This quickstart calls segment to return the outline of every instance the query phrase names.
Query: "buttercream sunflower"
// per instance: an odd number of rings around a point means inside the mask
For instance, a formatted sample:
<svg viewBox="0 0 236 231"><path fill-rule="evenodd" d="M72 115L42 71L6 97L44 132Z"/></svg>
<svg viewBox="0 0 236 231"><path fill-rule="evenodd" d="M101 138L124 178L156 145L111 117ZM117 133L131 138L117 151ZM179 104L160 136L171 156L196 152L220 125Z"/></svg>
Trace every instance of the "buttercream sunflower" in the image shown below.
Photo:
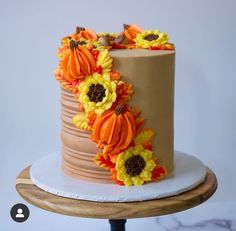
<svg viewBox="0 0 236 231"><path fill-rule="evenodd" d="M115 101L116 99L116 85L115 81L111 81L109 74L103 74L101 75L97 73L92 74L94 75L88 76L87 76L83 82L79 85L79 100L81 104L83 104L86 113L94 112L99 115L100 115L105 111L109 109Z"/></svg>
<svg viewBox="0 0 236 231"><path fill-rule="evenodd" d="M167 34L162 32L158 30L146 30L138 34L134 40L136 44L138 47L147 48L154 46L163 45L167 43L169 39L168 35Z"/></svg>
<svg viewBox="0 0 236 231"><path fill-rule="evenodd" d="M153 154L154 153L149 150L143 148L142 145L138 145L134 147L131 147L117 156L116 164L117 180L122 182L127 186L138 185L136 186L141 185L145 182L151 181L152 179L152 171L155 167L155 163L153 159L152 160Z"/></svg>

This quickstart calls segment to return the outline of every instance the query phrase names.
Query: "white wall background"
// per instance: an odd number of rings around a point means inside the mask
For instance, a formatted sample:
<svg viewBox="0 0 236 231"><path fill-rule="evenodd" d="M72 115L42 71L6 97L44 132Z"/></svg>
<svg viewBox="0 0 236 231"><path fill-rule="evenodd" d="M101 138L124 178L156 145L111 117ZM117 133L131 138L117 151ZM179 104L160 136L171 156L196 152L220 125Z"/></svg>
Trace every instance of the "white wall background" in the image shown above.
<svg viewBox="0 0 236 231"><path fill-rule="evenodd" d="M4 230L65 230L68 226L70 230L93 230L96 224L96 230L104 230L107 225L104 221L100 220L76 218L68 217L46 212L29 205L31 212L31 217L27 222L20 224L13 222L8 214L12 205L24 201L17 194L14 187L16 175L25 167L42 156L60 149L60 128L59 87L53 76L53 71L57 64L56 51L62 36L70 34L77 25L88 27L98 31L121 31L123 23L135 23L146 29L155 28L167 32L177 47L176 66L175 121L175 145L176 149L195 155L215 171L219 181L219 189L210 201L235 201L236 187L234 177L236 173L235 167L236 159L235 151L236 135L236 93L235 89L236 81L236 1L231 0L161 1L157 0L101 1L83 0L45 1L10 0L6 1L0 0L0 113L0 229L5 226ZM140 219L130 223L130 229L142 230L148 223L151 230L155 230L155 225L151 217L150 219Z"/></svg>

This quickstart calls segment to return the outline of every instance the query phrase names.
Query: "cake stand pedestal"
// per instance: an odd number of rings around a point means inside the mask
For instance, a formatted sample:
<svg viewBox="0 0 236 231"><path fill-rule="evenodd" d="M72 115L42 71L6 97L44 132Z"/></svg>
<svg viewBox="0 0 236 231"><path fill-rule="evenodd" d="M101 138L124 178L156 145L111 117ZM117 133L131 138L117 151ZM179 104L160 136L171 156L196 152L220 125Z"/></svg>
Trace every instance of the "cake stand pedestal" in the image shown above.
<svg viewBox="0 0 236 231"><path fill-rule="evenodd" d="M156 216L165 215L189 209L202 203L212 196L216 190L217 186L217 180L213 171L208 168L205 181L193 189L178 195L154 200L134 202L99 202L80 200L62 197L47 192L34 185L30 178L29 171L31 167L26 167L19 175L16 180L16 190L26 201L42 209L65 215L92 218L98 218L109 219L111 227L111 231L124 231L126 219L131 218L136 218Z"/></svg>

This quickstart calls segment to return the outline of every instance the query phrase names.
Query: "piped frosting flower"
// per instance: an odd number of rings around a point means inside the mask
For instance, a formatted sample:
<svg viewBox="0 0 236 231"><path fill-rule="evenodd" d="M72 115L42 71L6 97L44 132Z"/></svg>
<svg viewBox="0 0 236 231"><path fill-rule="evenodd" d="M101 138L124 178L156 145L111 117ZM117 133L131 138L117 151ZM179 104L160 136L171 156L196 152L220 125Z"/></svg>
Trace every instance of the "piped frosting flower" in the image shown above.
<svg viewBox="0 0 236 231"><path fill-rule="evenodd" d="M140 47L144 48L148 48L159 45L163 45L167 43L169 39L168 35L167 34L162 32L158 30L146 30L141 33L137 34L136 38L134 40L137 46Z"/></svg>
<svg viewBox="0 0 236 231"><path fill-rule="evenodd" d="M78 80L73 81L69 81L65 78L61 69L60 68L56 68L58 69L55 69L54 73L55 77L60 83L61 87L76 94L78 93L78 89L77 86L79 82Z"/></svg>
<svg viewBox="0 0 236 231"><path fill-rule="evenodd" d="M131 147L122 153L118 155L116 162L116 167L115 167L117 174L117 180L122 182L127 186L138 185L136 186L141 185L145 182L148 182L152 180L152 172L155 167L155 163L153 159L152 160L153 154L150 150L143 149L142 145L137 145L139 146Z"/></svg>
<svg viewBox="0 0 236 231"><path fill-rule="evenodd" d="M116 99L116 84L113 80L112 82L108 74L103 74L101 75L97 73L95 73L91 76L87 76L85 80L79 86L79 100L81 104L83 104L86 113L93 112L93 110L96 114L100 115L105 111L109 109L115 101Z"/></svg>

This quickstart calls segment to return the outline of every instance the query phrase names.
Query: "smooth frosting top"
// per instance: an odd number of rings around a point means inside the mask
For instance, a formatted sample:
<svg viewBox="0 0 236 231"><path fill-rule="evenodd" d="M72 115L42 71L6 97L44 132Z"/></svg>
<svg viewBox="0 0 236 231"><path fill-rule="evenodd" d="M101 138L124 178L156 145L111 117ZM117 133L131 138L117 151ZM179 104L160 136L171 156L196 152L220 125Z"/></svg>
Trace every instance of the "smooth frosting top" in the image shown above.
<svg viewBox="0 0 236 231"><path fill-rule="evenodd" d="M175 53L175 51L169 50L155 50L137 49L119 49L115 50L111 50L110 52L110 55L113 57L126 57L130 58L134 57L138 57L153 56L166 55Z"/></svg>

